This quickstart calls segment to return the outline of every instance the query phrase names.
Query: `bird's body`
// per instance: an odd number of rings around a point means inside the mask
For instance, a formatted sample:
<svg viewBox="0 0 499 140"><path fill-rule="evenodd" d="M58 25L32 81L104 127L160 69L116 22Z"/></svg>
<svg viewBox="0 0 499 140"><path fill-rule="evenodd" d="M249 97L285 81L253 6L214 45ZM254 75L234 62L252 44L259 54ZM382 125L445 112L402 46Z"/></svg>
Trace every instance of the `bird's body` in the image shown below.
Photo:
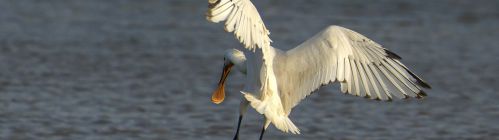
<svg viewBox="0 0 499 140"><path fill-rule="evenodd" d="M426 95L421 88L431 88L399 61L400 57L384 48L380 45L355 31L339 26L329 26L297 47L287 51L283 51L270 46L271 41L268 37L269 33L254 6L249 0L212 0L207 15L208 20L214 22L226 21L225 26L226 31L233 32L247 50L242 51L236 50L228 50L225 56L226 60L223 73L219 87L211 98L216 103L223 101L223 84L232 65L238 66L241 71L246 73L246 82L245 87L241 92L244 96L240 108L241 113L240 122L248 105L265 117L265 122L262 132L271 124L281 131L299 134L299 130L288 117L294 107L303 99L321 86L337 81L341 83L341 92L372 99L389 100L395 97L403 98L414 97L420 98ZM237 139L239 130L239 124L235 139Z"/></svg>
<svg viewBox="0 0 499 140"><path fill-rule="evenodd" d="M251 105L256 111L265 116L265 123L264 128L267 128L271 122L276 128L277 128L285 132L289 132L297 134L299 133L299 130L292 122L288 117L290 111L286 111L283 102L288 99L281 98L279 90L280 83L277 79L278 74L275 68L279 68L277 62L279 57L283 57L283 52L279 50L274 48L269 48L272 50L268 50L272 57L271 56L273 67L267 67L264 62L265 60L262 59L263 52L257 50L254 52L246 52L247 60L246 64L247 66L247 70L245 87L242 92L245 98L243 100L241 105Z"/></svg>

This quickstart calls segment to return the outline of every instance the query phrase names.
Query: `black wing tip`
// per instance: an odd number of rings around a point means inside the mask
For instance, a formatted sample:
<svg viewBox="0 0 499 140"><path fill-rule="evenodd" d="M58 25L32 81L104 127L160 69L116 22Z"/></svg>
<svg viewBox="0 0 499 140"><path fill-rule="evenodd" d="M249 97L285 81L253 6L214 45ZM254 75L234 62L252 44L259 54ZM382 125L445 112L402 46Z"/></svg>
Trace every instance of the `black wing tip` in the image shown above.
<svg viewBox="0 0 499 140"><path fill-rule="evenodd" d="M401 60L402 58L398 55L393 52L390 51L386 49L384 49L385 53L386 53L387 57L394 59Z"/></svg>
<svg viewBox="0 0 499 140"><path fill-rule="evenodd" d="M366 94L364 97L365 98L370 99L371 97L371 96Z"/></svg>
<svg viewBox="0 0 499 140"><path fill-rule="evenodd" d="M416 78L416 84L417 84L422 87L424 88L431 89L432 87L426 82L421 79L413 73L406 68L406 70L415 80Z"/></svg>
<svg viewBox="0 0 499 140"><path fill-rule="evenodd" d="M208 4L208 6L210 9L213 8L218 5L221 1L222 0L216 0L218 1L211 3L213 2L208 1L209 6Z"/></svg>
<svg viewBox="0 0 499 140"><path fill-rule="evenodd" d="M394 100L392 98L388 97L388 99L382 99L378 97L377 97L374 99L373 100L378 101L382 102L381 101L387 102L391 102Z"/></svg>
<svg viewBox="0 0 499 140"><path fill-rule="evenodd" d="M427 83L418 78L417 83L419 85L422 87L429 89L432 89L432 87Z"/></svg>
<svg viewBox="0 0 499 140"><path fill-rule="evenodd" d="M425 92L422 90L420 90L419 94L418 92L416 98L421 99L422 99L427 96L426 92Z"/></svg>
<svg viewBox="0 0 499 140"><path fill-rule="evenodd" d="M404 94L404 97L401 99L406 100L407 100L411 97L409 96Z"/></svg>
<svg viewBox="0 0 499 140"><path fill-rule="evenodd" d="M424 81L414 74L412 72L408 71L411 75L412 77L416 79L416 84L417 84L422 87L425 88L430 89L432 88L428 83Z"/></svg>

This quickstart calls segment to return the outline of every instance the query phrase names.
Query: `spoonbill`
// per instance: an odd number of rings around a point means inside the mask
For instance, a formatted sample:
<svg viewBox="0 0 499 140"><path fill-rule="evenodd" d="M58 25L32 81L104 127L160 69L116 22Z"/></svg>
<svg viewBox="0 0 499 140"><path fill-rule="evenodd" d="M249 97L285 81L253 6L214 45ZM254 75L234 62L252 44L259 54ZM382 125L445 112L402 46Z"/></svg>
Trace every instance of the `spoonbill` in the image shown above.
<svg viewBox="0 0 499 140"><path fill-rule="evenodd" d="M331 25L293 49L285 51L270 46L269 32L265 26L257 10L250 0L209 0L209 9L206 15L208 20L215 23L225 21L225 31L233 33L246 49L242 51L235 49L231 49L225 52L223 72L218 85L212 96L212 102L218 104L224 101L224 83L230 71L233 67L246 74L246 81L240 106L240 114L234 139L238 139L240 123L249 105L266 118L260 136L261 140L268 125L272 124L278 129L286 133L300 134L299 130L288 117L294 107L303 99L322 86L335 82L339 82L341 86L341 92L376 100L389 101L393 98L399 98L403 99L411 97L421 98L427 95L422 88L431 88L428 84L408 69L405 65L400 62L401 57L385 48L379 44L356 32L340 26Z"/></svg>

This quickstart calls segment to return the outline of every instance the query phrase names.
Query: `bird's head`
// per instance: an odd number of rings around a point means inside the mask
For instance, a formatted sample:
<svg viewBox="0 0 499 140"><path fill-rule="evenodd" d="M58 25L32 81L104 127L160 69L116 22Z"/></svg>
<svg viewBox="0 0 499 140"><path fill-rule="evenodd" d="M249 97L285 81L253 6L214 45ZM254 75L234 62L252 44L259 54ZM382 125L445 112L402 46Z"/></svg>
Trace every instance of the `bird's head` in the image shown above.
<svg viewBox="0 0 499 140"><path fill-rule="evenodd" d="M218 104L222 103L225 97L225 92L224 90L225 82L231 70L234 66L240 71L245 74L246 72L246 68L245 61L246 63L246 58L243 52L236 49L228 49L230 50L226 50L224 58L224 64L223 71L216 90L213 92L212 97L211 99L213 103Z"/></svg>

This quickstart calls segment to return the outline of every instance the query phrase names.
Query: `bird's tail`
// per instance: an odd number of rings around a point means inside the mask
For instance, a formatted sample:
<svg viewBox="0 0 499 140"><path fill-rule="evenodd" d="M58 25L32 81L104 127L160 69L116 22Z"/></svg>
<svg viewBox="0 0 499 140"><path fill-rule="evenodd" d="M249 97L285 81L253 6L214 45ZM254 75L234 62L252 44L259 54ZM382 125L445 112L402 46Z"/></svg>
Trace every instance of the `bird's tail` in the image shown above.
<svg viewBox="0 0 499 140"><path fill-rule="evenodd" d="M278 113L281 111L275 111L280 109L278 109L272 106L269 106L266 102L256 98L254 95L243 91L241 91L246 99L249 101L251 106L259 113L264 115L266 119L270 120L271 123L278 129L282 131L287 133L300 134L300 131L288 117L287 115L283 113ZM280 106L281 108L282 110L282 106Z"/></svg>
<svg viewBox="0 0 499 140"><path fill-rule="evenodd" d="M267 117L269 115L265 115L267 119L271 119L270 120L275 127L282 131L287 133L300 134L300 131L288 117L284 115L275 116L271 116Z"/></svg>

